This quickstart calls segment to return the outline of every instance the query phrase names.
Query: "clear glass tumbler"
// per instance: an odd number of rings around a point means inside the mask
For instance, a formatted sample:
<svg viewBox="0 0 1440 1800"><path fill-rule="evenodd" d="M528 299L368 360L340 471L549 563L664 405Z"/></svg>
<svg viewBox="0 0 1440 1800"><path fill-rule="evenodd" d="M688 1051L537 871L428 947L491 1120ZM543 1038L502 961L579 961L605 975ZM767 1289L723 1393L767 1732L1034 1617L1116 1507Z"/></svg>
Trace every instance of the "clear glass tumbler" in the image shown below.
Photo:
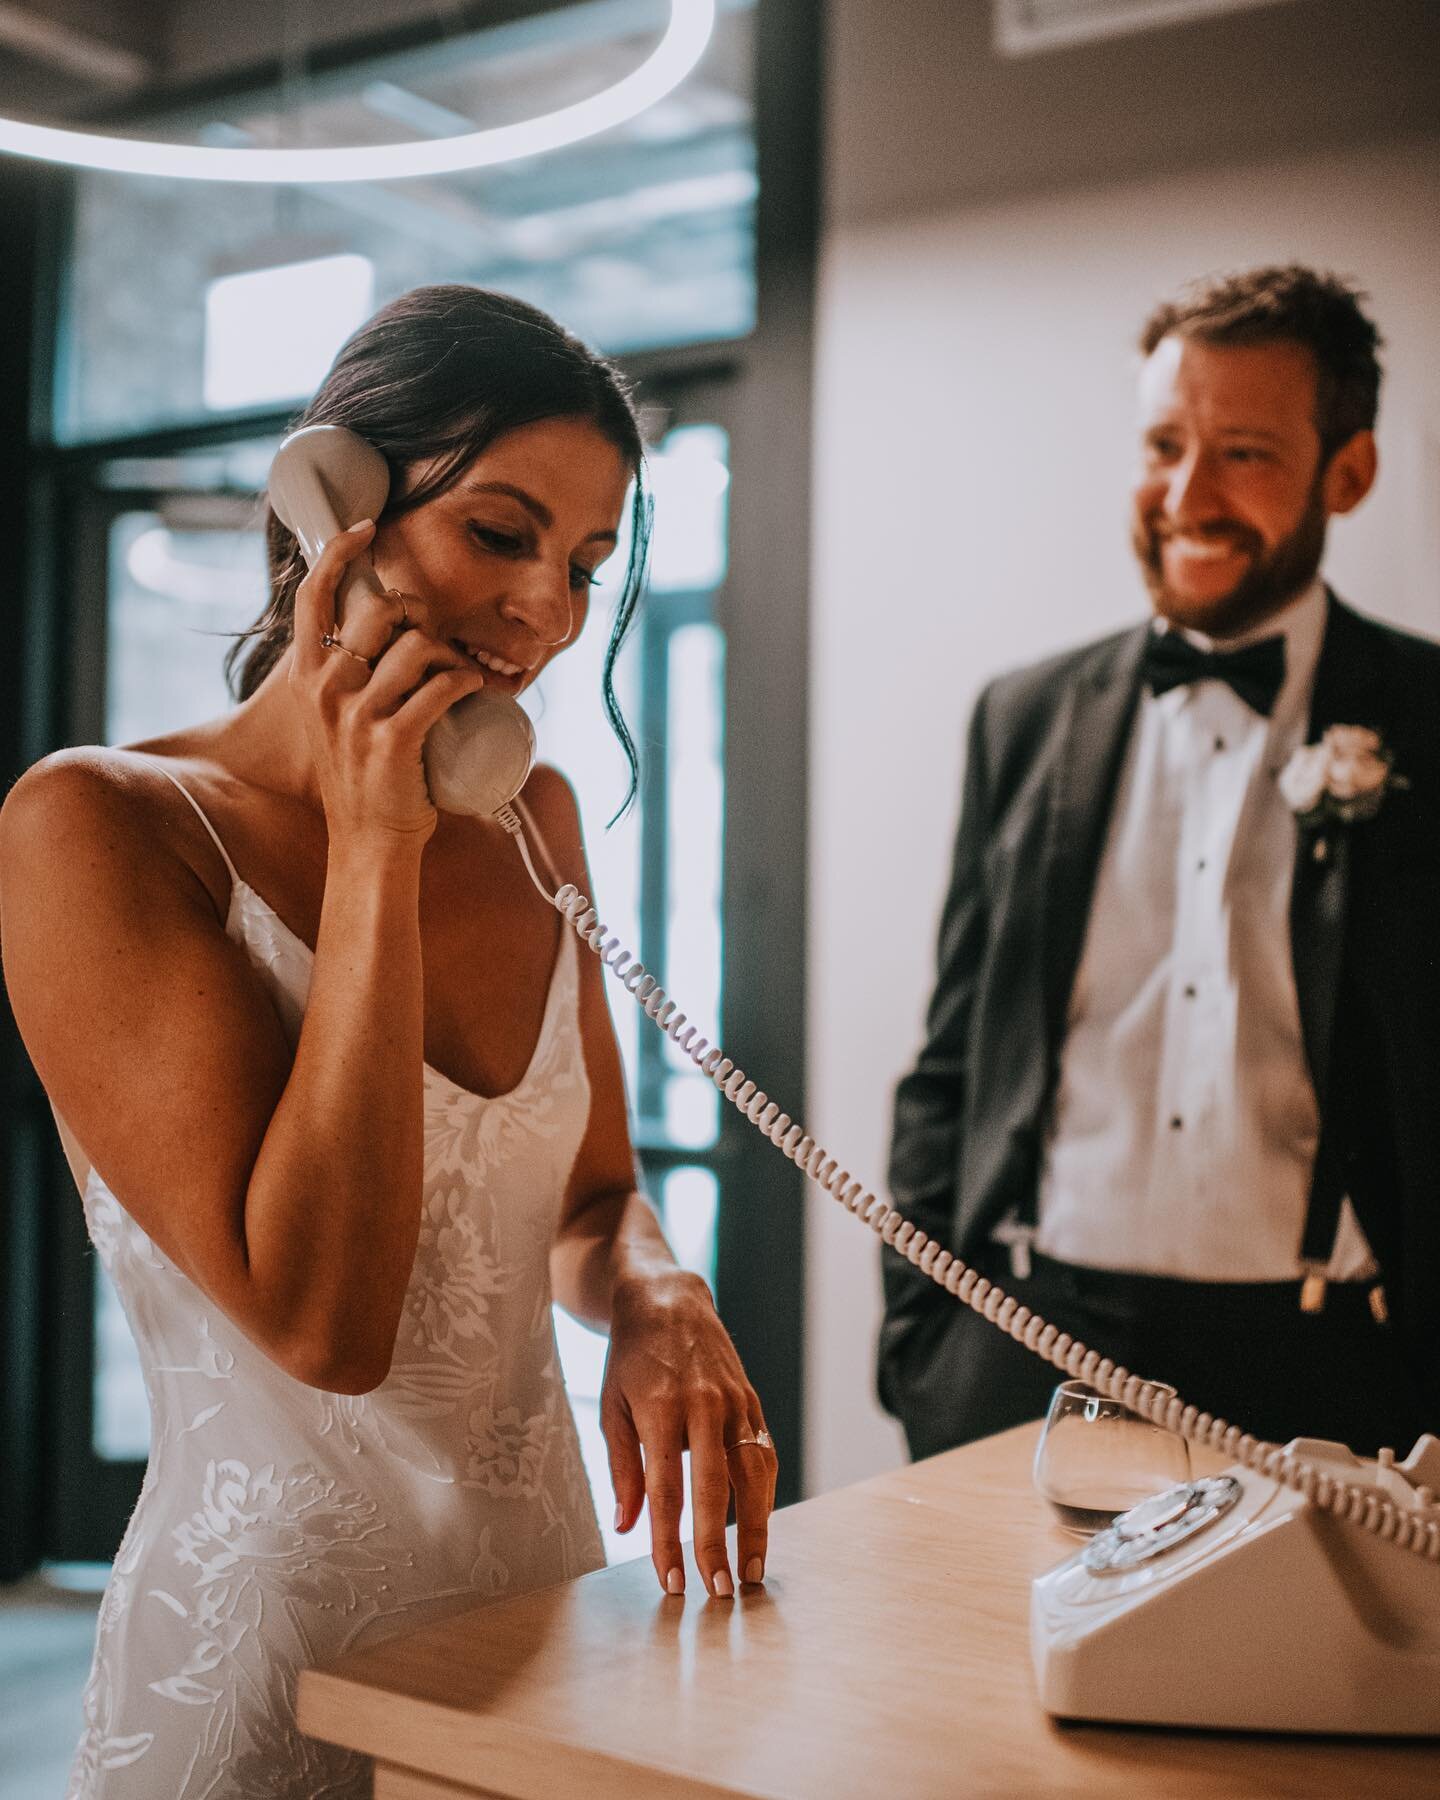
<svg viewBox="0 0 1440 1800"><path fill-rule="evenodd" d="M1144 1499L1190 1479L1189 1449L1184 1439L1077 1381L1066 1381L1055 1389L1035 1455L1034 1480L1038 1492L1049 1502L1065 1530L1086 1537L1112 1523L1115 1517Z"/></svg>

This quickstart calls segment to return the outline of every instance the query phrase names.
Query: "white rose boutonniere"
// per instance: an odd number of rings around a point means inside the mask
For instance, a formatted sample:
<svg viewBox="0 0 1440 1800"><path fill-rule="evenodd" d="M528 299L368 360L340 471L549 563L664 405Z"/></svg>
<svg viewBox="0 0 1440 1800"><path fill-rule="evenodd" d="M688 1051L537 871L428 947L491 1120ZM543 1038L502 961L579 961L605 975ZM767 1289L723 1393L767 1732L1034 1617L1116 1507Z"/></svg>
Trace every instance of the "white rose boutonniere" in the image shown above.
<svg viewBox="0 0 1440 1800"><path fill-rule="evenodd" d="M1379 811L1389 790L1406 786L1404 778L1393 773L1393 754L1375 731L1360 726L1336 725L1327 728L1319 742L1301 746L1293 753L1279 774L1279 789L1303 830L1319 830L1330 823L1349 824L1373 818Z"/></svg>

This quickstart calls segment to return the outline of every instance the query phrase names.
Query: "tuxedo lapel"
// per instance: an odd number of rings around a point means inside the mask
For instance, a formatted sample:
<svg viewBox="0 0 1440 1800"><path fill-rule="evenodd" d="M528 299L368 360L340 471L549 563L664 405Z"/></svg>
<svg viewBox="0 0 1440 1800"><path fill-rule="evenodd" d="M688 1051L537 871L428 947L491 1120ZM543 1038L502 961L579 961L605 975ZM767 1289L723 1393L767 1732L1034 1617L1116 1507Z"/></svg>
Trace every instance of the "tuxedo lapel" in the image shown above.
<svg viewBox="0 0 1440 1800"><path fill-rule="evenodd" d="M1317 1096L1324 1107L1350 897L1351 869L1350 827L1299 833L1290 915L1292 957L1306 1057ZM1365 725L1386 734L1382 713L1382 667L1378 642L1361 619L1329 592L1325 635L1316 675L1306 742L1316 742L1331 724Z"/></svg>
<svg viewBox="0 0 1440 1800"><path fill-rule="evenodd" d="M1065 694L1055 736L1056 751L1049 782L1047 831L1040 869L1043 940L1042 973L1047 1034L1047 1067L1052 1066L1065 1037L1067 1008L1081 954L1102 851L1139 694L1143 653L1152 627L1145 625L1105 645L1103 658L1079 676Z"/></svg>

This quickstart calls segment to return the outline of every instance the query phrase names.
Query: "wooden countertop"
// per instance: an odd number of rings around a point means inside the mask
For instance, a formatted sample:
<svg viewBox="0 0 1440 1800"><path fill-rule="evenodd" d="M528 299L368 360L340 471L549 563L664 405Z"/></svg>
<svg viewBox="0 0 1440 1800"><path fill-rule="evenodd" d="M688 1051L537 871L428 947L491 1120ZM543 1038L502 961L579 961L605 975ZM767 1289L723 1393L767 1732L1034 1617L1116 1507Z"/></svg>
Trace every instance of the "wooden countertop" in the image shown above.
<svg viewBox="0 0 1440 1800"><path fill-rule="evenodd" d="M306 1731L377 1757L376 1800L483 1794L530 1800L709 1800L939 1800L939 1796L1193 1796L1440 1795L1440 1745L1054 1724L1036 1701L1028 1645L1029 1579L1074 1550L1031 1487L1029 1469L1037 1427L1029 1426L782 1510L773 1520L768 1583L729 1602L708 1600L692 1565L686 1598L662 1596L647 1559L620 1565L558 1587L466 1612L301 1677L299 1722Z"/></svg>

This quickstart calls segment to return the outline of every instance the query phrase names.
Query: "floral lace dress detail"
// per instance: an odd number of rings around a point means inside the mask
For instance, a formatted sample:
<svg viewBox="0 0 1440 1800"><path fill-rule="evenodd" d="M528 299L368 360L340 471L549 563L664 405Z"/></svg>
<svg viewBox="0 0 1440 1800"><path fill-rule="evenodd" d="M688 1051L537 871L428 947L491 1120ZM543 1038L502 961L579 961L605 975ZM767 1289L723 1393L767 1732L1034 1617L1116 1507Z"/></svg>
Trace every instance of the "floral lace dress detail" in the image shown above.
<svg viewBox="0 0 1440 1800"><path fill-rule="evenodd" d="M321 1393L290 1378L250 1343L158 1249L92 1170L83 1197L89 1233L121 1299L140 1350L152 1416L152 1448L144 1483L105 1593L68 1800L359 1800L371 1793L369 1761L301 1736L293 1712L299 1670L479 1601L538 1587L600 1567L605 1557L555 1347L548 1260L565 1186L588 1118L589 1091L578 1028L576 947L564 931L535 1053L518 1086L495 1099L473 1095L426 1066L422 1223L390 1375L364 1397ZM312 954L233 869L227 930L265 979L293 1043L308 993Z"/></svg>

